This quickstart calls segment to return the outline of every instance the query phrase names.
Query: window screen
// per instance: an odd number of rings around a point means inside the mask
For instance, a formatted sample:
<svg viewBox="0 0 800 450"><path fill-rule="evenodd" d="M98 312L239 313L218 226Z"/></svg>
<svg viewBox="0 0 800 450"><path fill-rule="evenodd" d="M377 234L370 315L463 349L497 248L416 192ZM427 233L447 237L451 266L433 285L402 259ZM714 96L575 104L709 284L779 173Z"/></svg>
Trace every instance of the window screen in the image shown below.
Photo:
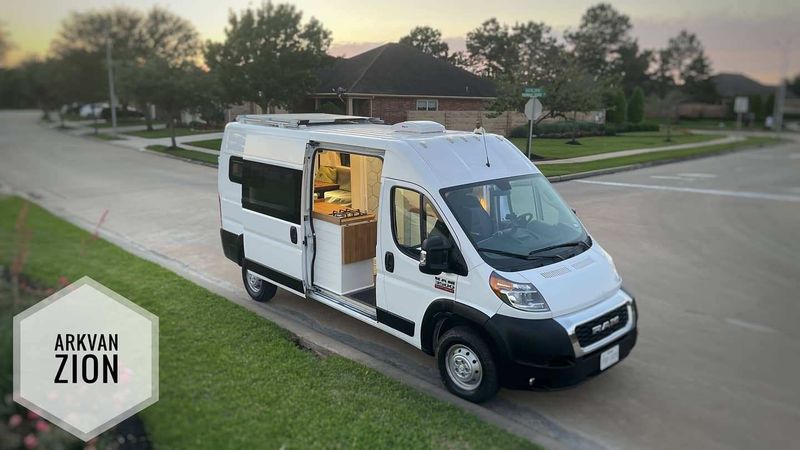
<svg viewBox="0 0 800 450"><path fill-rule="evenodd" d="M302 177L302 171L283 167L249 161L244 161L242 196L242 204L244 208L300 225L300 201Z"/></svg>

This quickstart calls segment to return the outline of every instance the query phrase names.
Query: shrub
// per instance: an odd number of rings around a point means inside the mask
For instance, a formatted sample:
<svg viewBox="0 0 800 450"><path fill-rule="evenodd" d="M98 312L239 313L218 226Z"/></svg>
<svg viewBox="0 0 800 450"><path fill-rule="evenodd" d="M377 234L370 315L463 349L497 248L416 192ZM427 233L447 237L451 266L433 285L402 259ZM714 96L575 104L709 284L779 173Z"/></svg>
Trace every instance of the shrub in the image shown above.
<svg viewBox="0 0 800 450"><path fill-rule="evenodd" d="M612 102L607 109L606 114L606 122L609 123L622 124L626 122L627 110L627 103L624 92L621 90L617 90L612 93L610 101Z"/></svg>
<svg viewBox="0 0 800 450"><path fill-rule="evenodd" d="M571 137L577 126L576 136L580 137L585 136L595 136L605 134L605 125L592 122L557 121L559 122L545 122L535 125L533 131L534 135L539 138L556 138ZM511 138L527 138L527 134L529 130L528 124L513 128L510 134Z"/></svg>
<svg viewBox="0 0 800 450"><path fill-rule="evenodd" d="M644 118L644 95L642 89L637 86L633 91L628 106L628 115L627 119L629 124L639 124L643 122Z"/></svg>

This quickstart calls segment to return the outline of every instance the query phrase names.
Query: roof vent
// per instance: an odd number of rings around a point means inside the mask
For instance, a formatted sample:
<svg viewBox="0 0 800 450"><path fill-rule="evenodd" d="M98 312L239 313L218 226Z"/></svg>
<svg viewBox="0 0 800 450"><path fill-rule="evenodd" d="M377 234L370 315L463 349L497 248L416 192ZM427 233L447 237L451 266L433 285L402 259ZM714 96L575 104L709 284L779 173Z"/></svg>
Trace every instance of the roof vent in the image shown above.
<svg viewBox="0 0 800 450"><path fill-rule="evenodd" d="M398 132L418 134L422 134L445 133L445 127L437 122L429 121L406 121L392 125L393 132Z"/></svg>

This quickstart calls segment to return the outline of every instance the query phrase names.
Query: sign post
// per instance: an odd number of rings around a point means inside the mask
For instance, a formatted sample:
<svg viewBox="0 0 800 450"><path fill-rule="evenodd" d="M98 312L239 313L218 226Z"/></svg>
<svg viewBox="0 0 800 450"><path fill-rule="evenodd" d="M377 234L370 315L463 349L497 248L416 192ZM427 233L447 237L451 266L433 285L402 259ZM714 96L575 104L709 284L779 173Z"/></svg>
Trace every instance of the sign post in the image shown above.
<svg viewBox="0 0 800 450"><path fill-rule="evenodd" d="M540 101L536 97L532 97L525 105L525 114L529 121L529 130L527 142L527 149L526 153L529 161L531 157L532 139L533 126L534 122L540 117L542 113L543 107ZM543 92L539 93L543 96Z"/></svg>
<svg viewBox="0 0 800 450"><path fill-rule="evenodd" d="M749 98L744 96L735 97L734 104L734 112L737 113L737 129L741 129L742 123L742 115L748 112L749 108Z"/></svg>

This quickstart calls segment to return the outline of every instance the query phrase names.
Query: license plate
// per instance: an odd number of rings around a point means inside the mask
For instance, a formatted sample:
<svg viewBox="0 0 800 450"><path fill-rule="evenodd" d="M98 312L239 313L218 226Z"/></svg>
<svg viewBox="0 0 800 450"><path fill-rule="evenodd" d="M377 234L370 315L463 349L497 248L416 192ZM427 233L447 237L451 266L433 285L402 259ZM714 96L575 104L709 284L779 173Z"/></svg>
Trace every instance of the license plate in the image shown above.
<svg viewBox="0 0 800 450"><path fill-rule="evenodd" d="M619 346L617 345L601 353L600 358L600 369L601 371L606 369L619 361Z"/></svg>

